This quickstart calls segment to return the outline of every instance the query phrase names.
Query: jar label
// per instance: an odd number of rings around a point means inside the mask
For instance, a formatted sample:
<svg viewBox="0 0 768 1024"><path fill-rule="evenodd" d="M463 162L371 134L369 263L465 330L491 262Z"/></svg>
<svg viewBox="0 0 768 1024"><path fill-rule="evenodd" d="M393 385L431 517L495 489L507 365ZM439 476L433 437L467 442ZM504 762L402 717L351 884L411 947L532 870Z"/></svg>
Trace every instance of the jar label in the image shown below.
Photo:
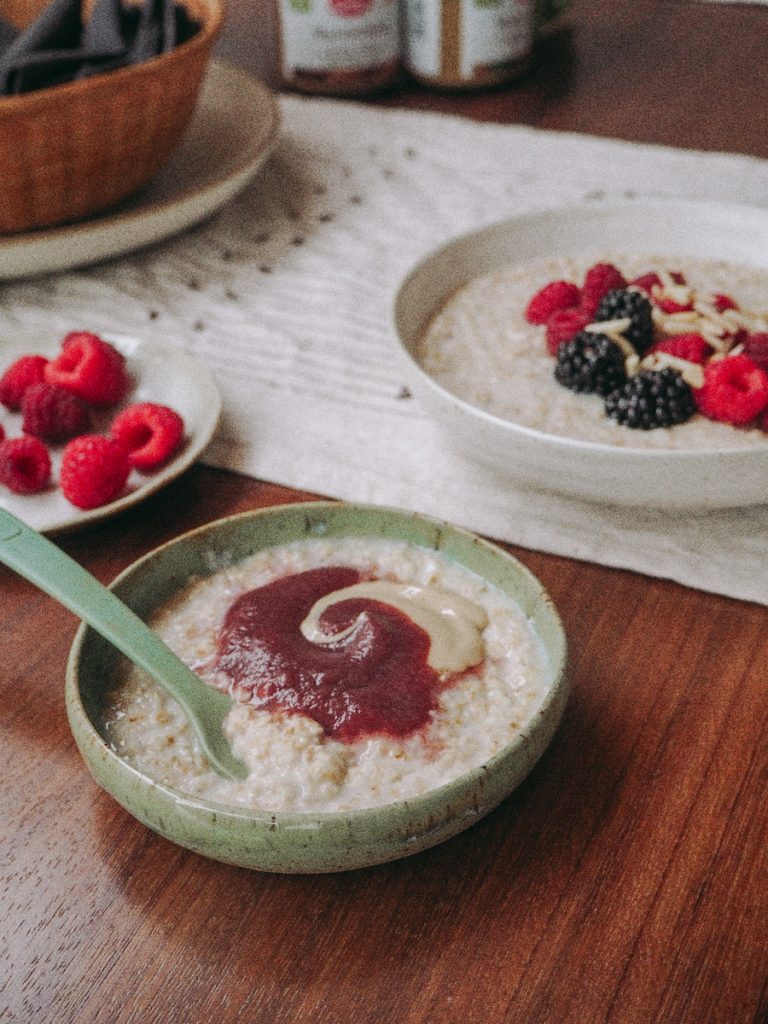
<svg viewBox="0 0 768 1024"><path fill-rule="evenodd" d="M504 68L526 56L532 48L534 32L534 0L457 0L453 3L439 3L434 0L407 0L405 33L408 65L415 72L429 77L471 83L480 83L503 74Z"/></svg>
<svg viewBox="0 0 768 1024"><path fill-rule="evenodd" d="M441 67L442 5L431 0L408 0L405 9L405 32L406 54L408 66L417 73L435 78L440 75Z"/></svg>
<svg viewBox="0 0 768 1024"><path fill-rule="evenodd" d="M398 59L399 47L398 0L280 0L283 74L289 77L297 73L330 72L380 67Z"/></svg>
<svg viewBox="0 0 768 1024"><path fill-rule="evenodd" d="M533 29L532 0L472 0L462 5L460 74L470 80L481 78L506 63L518 60L529 52L532 45Z"/></svg>

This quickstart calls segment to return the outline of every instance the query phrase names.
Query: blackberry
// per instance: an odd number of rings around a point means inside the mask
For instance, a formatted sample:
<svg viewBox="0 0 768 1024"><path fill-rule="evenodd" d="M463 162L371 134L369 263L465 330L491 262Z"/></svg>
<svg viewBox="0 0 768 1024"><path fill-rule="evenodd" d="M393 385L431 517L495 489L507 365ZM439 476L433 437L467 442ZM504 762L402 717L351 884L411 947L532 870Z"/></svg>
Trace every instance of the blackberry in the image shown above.
<svg viewBox="0 0 768 1024"><path fill-rule="evenodd" d="M624 335L641 356L653 343L652 305L648 297L639 291L619 288L608 292L598 306L594 319L599 322L617 319L629 318L631 322Z"/></svg>
<svg viewBox="0 0 768 1024"><path fill-rule="evenodd" d="M643 371L627 379L624 385L605 397L605 413L620 424L629 428L647 430L663 427L668 427L685 422L693 416L696 408L691 388L677 371L667 367L657 371Z"/></svg>
<svg viewBox="0 0 768 1024"><path fill-rule="evenodd" d="M604 396L622 386L626 379L623 352L608 336L593 332L580 331L573 338L558 347L554 372L556 380L565 387L576 392L589 393L596 393Z"/></svg>

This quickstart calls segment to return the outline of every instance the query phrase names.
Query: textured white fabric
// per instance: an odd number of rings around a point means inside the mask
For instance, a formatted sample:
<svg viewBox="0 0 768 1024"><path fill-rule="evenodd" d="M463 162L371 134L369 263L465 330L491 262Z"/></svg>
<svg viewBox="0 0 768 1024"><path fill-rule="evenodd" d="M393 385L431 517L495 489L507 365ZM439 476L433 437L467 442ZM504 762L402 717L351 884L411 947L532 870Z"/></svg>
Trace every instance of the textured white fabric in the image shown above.
<svg viewBox="0 0 768 1024"><path fill-rule="evenodd" d="M458 118L382 109L330 100L283 97L283 136L274 157L244 193L206 224L151 249L97 266L2 287L0 329L37 328L44 334L84 327L174 341L212 366L224 394L225 416L205 462L329 496L404 507L429 513L516 544L634 570L735 597L768 603L768 507L697 516L610 509L516 489L458 458L414 399L403 397L403 378L389 345L390 313L395 287L413 262L446 238L510 215L601 197L680 196L768 205L768 162L742 156L697 153L510 126L485 125Z"/></svg>

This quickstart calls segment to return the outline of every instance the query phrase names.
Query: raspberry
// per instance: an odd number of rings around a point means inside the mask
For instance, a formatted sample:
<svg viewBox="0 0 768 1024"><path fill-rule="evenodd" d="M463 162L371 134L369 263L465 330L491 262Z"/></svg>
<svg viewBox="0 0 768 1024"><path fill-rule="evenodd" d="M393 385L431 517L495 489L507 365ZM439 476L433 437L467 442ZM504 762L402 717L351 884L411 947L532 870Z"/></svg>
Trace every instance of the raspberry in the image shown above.
<svg viewBox="0 0 768 1024"><path fill-rule="evenodd" d="M128 454L122 444L105 436L93 434L85 434L68 442L63 452L59 478L60 486L65 498L76 507L83 509L92 509L111 502L119 496L125 486L130 470Z"/></svg>
<svg viewBox="0 0 768 1024"><path fill-rule="evenodd" d="M628 283L634 286L640 288L650 295L653 288L661 286L661 280L658 274L654 272L649 272L634 279Z"/></svg>
<svg viewBox="0 0 768 1024"><path fill-rule="evenodd" d="M757 366L749 356L741 354L710 362L704 368L704 385L696 391L696 401L699 411L707 417L739 426L749 423L768 407L768 374Z"/></svg>
<svg viewBox="0 0 768 1024"><path fill-rule="evenodd" d="M577 306L580 300L580 291L577 285L565 280L558 280L549 283L542 288L531 298L525 311L525 317L532 324L541 325L545 324L553 313L559 310L566 309Z"/></svg>
<svg viewBox="0 0 768 1024"><path fill-rule="evenodd" d="M740 308L737 302L732 297L718 292L711 297L714 307L719 314L730 309L737 310Z"/></svg>
<svg viewBox="0 0 768 1024"><path fill-rule="evenodd" d="M128 386L128 378L125 367L125 358L114 347L94 334L87 332L72 332L63 339L60 354L45 367L45 381L73 392L86 401L98 406L107 406L115 404L124 396Z"/></svg>
<svg viewBox="0 0 768 1024"><path fill-rule="evenodd" d="M624 357L619 347L607 336L597 333L582 331L559 348L554 372L556 380L565 387L580 393L594 393L606 395L623 384L626 378Z"/></svg>
<svg viewBox="0 0 768 1024"><path fill-rule="evenodd" d="M681 303L666 297L655 298L654 302L664 313L669 315L682 312L688 312L693 310L693 302Z"/></svg>
<svg viewBox="0 0 768 1024"><path fill-rule="evenodd" d="M546 329L546 341L548 350L551 355L555 356L561 344L571 339L589 323L591 318L579 308L570 308L557 311L551 315L547 322Z"/></svg>
<svg viewBox="0 0 768 1024"><path fill-rule="evenodd" d="M73 393L46 382L42 381L26 389L22 404L22 429L27 433L53 443L61 442L85 432L90 426L90 413L85 403Z"/></svg>
<svg viewBox="0 0 768 1024"><path fill-rule="evenodd" d="M742 342L743 346L743 353L749 357L754 363L764 371L768 372L768 333L761 332L746 335Z"/></svg>
<svg viewBox="0 0 768 1024"><path fill-rule="evenodd" d="M615 289L626 288L627 283L623 275L613 264L605 263L599 263L594 265L587 271L581 293L581 308L592 319L600 303L608 292Z"/></svg>
<svg viewBox="0 0 768 1024"><path fill-rule="evenodd" d="M702 364L708 359L712 352L711 346L707 342L702 335L695 333L685 333L661 340L651 346L648 353L662 352L690 362Z"/></svg>
<svg viewBox="0 0 768 1024"><path fill-rule="evenodd" d="M602 299L594 315L595 321L600 322L618 319L629 319L629 326L622 333L639 354L643 354L652 343L653 337L652 306L648 297L640 291L621 288L609 291Z"/></svg>
<svg viewBox="0 0 768 1024"><path fill-rule="evenodd" d="M624 385L607 396L605 400L605 413L621 425L634 429L647 430L672 426L685 422L693 416L696 408L691 389L679 373L669 367L658 371L643 371L627 379Z"/></svg>
<svg viewBox="0 0 768 1024"><path fill-rule="evenodd" d="M24 393L29 386L43 380L45 367L48 360L39 355L24 355L19 358L8 367L0 378L0 402L11 411L18 411L21 407Z"/></svg>
<svg viewBox="0 0 768 1024"><path fill-rule="evenodd" d="M659 287L663 284L658 273L654 272L648 272L632 280L630 284L640 288L650 294L654 287ZM681 285L686 283L684 275L678 272L671 272L671 276L675 283Z"/></svg>
<svg viewBox="0 0 768 1024"><path fill-rule="evenodd" d="M29 436L0 440L0 482L15 493L22 495L34 494L43 490L49 482L51 474L51 462L47 448L39 439Z"/></svg>
<svg viewBox="0 0 768 1024"><path fill-rule="evenodd" d="M141 469L148 469L159 465L166 461L180 445L184 431L183 418L176 412L167 406L146 402L129 406L116 415L110 429L111 436L123 444L128 453L129 460L134 467Z"/></svg>

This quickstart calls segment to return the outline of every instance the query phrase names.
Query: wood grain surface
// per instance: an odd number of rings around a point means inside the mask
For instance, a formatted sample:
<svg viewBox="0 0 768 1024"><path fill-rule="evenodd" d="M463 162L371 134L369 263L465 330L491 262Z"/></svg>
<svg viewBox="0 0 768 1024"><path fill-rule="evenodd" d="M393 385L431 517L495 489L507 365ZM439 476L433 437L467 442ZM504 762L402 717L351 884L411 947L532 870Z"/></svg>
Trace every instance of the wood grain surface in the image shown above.
<svg viewBox="0 0 768 1024"><path fill-rule="evenodd" d="M16 1024L241 1024L283 1022L353 1024L765 1024L768 1019L768 773L767 720L768 610L634 574L513 548L548 588L562 614L571 645L572 698L556 740L523 786L486 819L447 843L405 861L341 875L283 877L225 867L178 848L138 824L89 779L67 727L62 690L65 662L76 625L74 617L0 566L2 622L0 788L0 1021ZM466 113L473 117L768 157L768 7L661 0L577 0L565 21L542 42L534 70L524 82L495 93L446 96L405 85L376 102ZM105 582L150 548L191 527L232 512L313 496L197 466L164 491L119 517L59 540L62 547Z"/></svg>

